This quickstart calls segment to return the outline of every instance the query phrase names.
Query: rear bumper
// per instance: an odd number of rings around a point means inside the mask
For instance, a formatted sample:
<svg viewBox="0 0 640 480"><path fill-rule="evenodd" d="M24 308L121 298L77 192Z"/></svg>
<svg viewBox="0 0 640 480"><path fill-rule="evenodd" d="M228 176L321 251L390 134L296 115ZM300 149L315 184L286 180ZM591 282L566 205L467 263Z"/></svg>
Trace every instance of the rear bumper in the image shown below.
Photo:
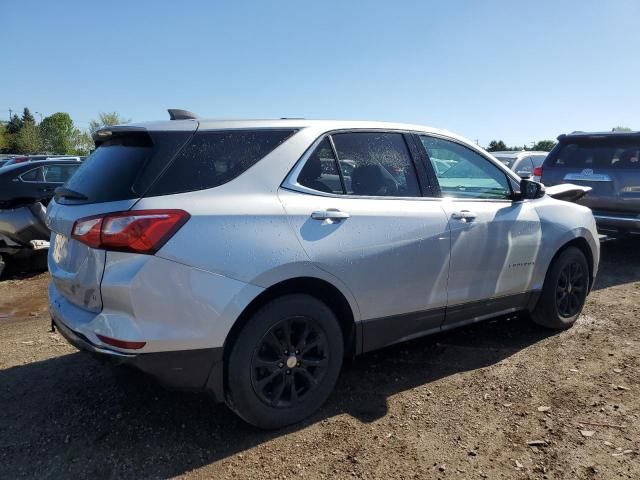
<svg viewBox="0 0 640 480"><path fill-rule="evenodd" d="M598 226L598 230L604 233L633 234L640 234L640 217L631 215L626 216L611 214L607 214L594 211L594 217Z"/></svg>
<svg viewBox="0 0 640 480"><path fill-rule="evenodd" d="M223 347L202 349L133 354L121 352L102 347L93 343L82 334L73 330L67 326L55 308L51 308L51 314L52 320L58 332L72 345L82 351L87 352L99 359L117 365L128 365L148 374L167 386L181 390L206 391L212 395L216 401L224 402L223 371Z"/></svg>

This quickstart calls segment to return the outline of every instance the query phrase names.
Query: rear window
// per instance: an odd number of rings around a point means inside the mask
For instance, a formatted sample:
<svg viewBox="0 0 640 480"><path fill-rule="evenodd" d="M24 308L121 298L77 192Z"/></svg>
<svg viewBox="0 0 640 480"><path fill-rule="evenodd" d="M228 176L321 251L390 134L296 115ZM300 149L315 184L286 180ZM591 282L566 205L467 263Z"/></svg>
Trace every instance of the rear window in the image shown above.
<svg viewBox="0 0 640 480"><path fill-rule="evenodd" d="M503 164L509 168L511 168L514 163L516 159L516 157L508 157L496 156L497 159Z"/></svg>
<svg viewBox="0 0 640 480"><path fill-rule="evenodd" d="M548 165L562 167L579 169L588 168L613 169L635 169L640 167L640 140L636 139L603 138L599 139L588 139L564 142L559 145L549 157Z"/></svg>
<svg viewBox="0 0 640 480"><path fill-rule="evenodd" d="M119 134L100 144L96 150L82 163L67 183L66 187L87 197L86 203L109 202L137 198L141 197L180 148L192 134L192 132L128 132L123 134ZM61 198L56 200L64 203L65 199Z"/></svg>
<svg viewBox="0 0 640 480"><path fill-rule="evenodd" d="M147 196L155 196L207 189L221 185L237 177L259 161L288 139L296 131L291 129L282 130L264 129L257 130L244 130L199 132L194 137L180 152L163 175L147 192Z"/></svg>

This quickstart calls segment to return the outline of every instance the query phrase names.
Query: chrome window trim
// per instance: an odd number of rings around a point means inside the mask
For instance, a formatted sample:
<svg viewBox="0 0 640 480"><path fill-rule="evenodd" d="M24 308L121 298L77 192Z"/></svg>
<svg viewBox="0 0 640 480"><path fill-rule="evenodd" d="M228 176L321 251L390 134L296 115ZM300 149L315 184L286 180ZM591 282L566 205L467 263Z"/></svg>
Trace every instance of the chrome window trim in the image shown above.
<svg viewBox="0 0 640 480"><path fill-rule="evenodd" d="M348 129L336 129L325 132L314 141L296 163L280 186L285 189L302 193L331 198L356 199L381 200L440 200L440 198L423 196L423 195L413 197L399 196L370 196L347 194L338 194L318 191L302 185L296 181L307 160L323 140L335 134L344 133L384 133L407 134L416 134L420 131L402 129L374 128L350 128ZM412 163L415 162L408 147L407 147Z"/></svg>
<svg viewBox="0 0 640 480"><path fill-rule="evenodd" d="M316 196L340 199L390 200L419 201L455 201L510 204L514 202L509 199L486 199L451 197L434 197L424 196L412 197L378 196L346 195L318 191L302 185L296 181L307 160L324 139L336 133L365 133L372 132L409 134L433 136L456 143L478 154L494 165L499 165L498 169L504 172L509 180L519 183L519 178L507 168L473 148L454 138L439 134L417 130L374 128L350 128L331 130L323 133L311 144L299 159L279 187L287 190Z"/></svg>
<svg viewBox="0 0 640 480"><path fill-rule="evenodd" d="M44 179L44 169L42 172L42 176L43 180L41 181L24 180L22 177L27 174L34 171L35 170L41 169L43 168L42 164L41 166L35 167L25 172L24 172L17 177L22 183L26 183L39 184L47 183Z"/></svg>

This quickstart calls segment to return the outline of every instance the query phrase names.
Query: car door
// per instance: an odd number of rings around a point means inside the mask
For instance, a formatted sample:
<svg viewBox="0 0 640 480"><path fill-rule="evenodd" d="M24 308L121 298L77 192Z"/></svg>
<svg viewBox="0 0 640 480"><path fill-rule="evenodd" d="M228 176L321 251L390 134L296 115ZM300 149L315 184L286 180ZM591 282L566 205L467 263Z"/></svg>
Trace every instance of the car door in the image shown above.
<svg viewBox="0 0 640 480"><path fill-rule="evenodd" d="M416 167L410 152L412 138L397 132L342 132L322 137L299 162L278 192L291 224L302 246L314 264L342 281L355 297L360 311L364 350L371 350L439 328L444 316L449 259L449 236L446 217L438 199L423 196L422 192L429 192L423 166Z"/></svg>
<svg viewBox="0 0 640 480"><path fill-rule="evenodd" d="M532 289L540 289L540 285L532 285L534 267L541 242L541 229L538 215L531 201L515 202L511 200L513 189L516 185L499 166L467 146L454 140L436 136L420 135L420 144L424 146L430 162L445 161L450 165L446 171L433 169L441 192L443 208L448 218L451 242L451 256L448 286L448 302L446 324L477 319L499 312L526 306Z"/></svg>

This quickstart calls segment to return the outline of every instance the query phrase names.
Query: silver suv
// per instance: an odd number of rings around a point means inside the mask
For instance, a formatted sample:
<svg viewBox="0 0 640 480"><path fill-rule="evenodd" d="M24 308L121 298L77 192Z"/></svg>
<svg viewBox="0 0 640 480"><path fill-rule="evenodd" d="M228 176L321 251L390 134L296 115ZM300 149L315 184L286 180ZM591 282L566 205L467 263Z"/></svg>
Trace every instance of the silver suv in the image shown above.
<svg viewBox="0 0 640 480"><path fill-rule="evenodd" d="M208 391L251 424L269 429L299 421L319 408L331 393L345 358L420 336L516 311L530 311L535 322L553 328L569 328L579 315L598 268L599 248L593 216L588 208L550 198L539 184L518 177L475 145L446 131L405 124L302 120L206 121L184 112L172 112L173 121L112 127L96 132L97 148L48 206L48 223L51 231L49 300L52 318L59 331L75 346L119 363L129 363L175 386Z"/></svg>

